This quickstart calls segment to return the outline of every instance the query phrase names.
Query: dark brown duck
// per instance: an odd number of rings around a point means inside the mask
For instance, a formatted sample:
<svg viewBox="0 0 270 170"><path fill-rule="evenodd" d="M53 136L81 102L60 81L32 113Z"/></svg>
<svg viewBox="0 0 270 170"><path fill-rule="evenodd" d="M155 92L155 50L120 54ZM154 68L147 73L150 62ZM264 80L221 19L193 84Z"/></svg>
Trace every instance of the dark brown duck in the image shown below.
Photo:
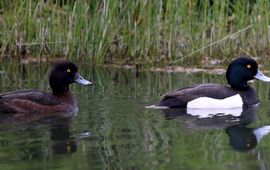
<svg viewBox="0 0 270 170"><path fill-rule="evenodd" d="M78 73L78 69L74 63L67 61L59 61L54 64L52 69L49 75L49 83L53 93L47 93L42 91L29 89L30 90L21 90L9 92L0 95L0 114L7 113L45 113L71 113L75 112L78 108L77 103L75 98L70 91L69 85L73 83L77 83L83 85L88 85L92 84L91 82L86 80Z"/></svg>

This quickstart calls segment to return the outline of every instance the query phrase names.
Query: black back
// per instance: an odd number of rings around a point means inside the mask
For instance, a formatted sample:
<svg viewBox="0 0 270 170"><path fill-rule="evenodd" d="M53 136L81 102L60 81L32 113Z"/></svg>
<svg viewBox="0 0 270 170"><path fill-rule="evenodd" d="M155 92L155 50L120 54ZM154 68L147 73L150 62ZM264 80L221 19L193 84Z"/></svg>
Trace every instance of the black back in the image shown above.
<svg viewBox="0 0 270 170"><path fill-rule="evenodd" d="M28 89L26 90L19 90L11 92L0 94L0 99L4 101L13 100L13 99L22 100L29 100L33 102L39 103L39 104L52 106L55 105L59 104L62 102L57 98L56 98L52 95L38 90Z"/></svg>

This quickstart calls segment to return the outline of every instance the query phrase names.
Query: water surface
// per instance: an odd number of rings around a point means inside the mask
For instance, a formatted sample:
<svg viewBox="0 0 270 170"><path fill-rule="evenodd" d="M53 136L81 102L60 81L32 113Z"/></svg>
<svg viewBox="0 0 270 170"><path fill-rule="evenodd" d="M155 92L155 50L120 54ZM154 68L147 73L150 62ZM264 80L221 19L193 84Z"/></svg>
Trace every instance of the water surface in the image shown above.
<svg viewBox="0 0 270 170"><path fill-rule="evenodd" d="M77 97L79 105L79 111L77 117L65 118L57 118L25 123L21 122L5 123L0 124L0 169L61 169L65 170L82 169L206 169L241 169L245 170L252 169L269 169L270 156L270 136L265 136L257 143L252 141L254 128L258 128L270 125L269 84L258 82L251 83L259 93L261 104L257 110L247 111L245 116L237 119L229 117L225 118L220 117L204 119L179 113L168 114L158 110L145 109L144 106L151 104L159 100L159 96L169 90L187 86L197 83L226 83L225 75L214 75L203 73L167 73L141 72L137 74L133 71L109 68L99 68L91 69L87 66L82 66L81 73L84 77L93 81L94 85L90 87L84 87L73 84L72 89ZM5 65L1 66L0 82L0 92L19 89L34 88L49 91L46 75L48 69L47 65L27 65L23 67L19 65ZM240 120L242 125L236 126Z"/></svg>

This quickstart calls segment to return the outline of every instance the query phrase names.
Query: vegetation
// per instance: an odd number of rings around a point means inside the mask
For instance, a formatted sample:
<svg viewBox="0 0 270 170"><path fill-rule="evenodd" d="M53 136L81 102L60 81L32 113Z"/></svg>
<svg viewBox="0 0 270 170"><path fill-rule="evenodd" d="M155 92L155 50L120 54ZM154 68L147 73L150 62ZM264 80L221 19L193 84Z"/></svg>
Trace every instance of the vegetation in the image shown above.
<svg viewBox="0 0 270 170"><path fill-rule="evenodd" d="M230 0L216 1L208 0L204 1L200 0L193 1L189 0L154 1L140 0L90 0L43 0L38 1L30 0L0 0L0 60L4 60L12 58L40 61L57 57L63 57L70 59L97 64L125 64L138 65L142 64L155 65L173 65L181 63L196 64L204 58L227 60L239 55L246 54L258 57L269 56L269 16L270 2L266 0L259 1L249 0L242 0L234 1Z"/></svg>

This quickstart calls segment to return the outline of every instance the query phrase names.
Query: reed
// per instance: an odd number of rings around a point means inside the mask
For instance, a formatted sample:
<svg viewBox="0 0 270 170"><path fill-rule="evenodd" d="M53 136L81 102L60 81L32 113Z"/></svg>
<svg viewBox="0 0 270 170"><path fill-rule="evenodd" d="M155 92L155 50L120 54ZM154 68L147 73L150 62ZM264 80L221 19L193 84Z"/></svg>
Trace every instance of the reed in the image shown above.
<svg viewBox="0 0 270 170"><path fill-rule="evenodd" d="M2 61L11 58L34 60L39 62L59 57L97 64L168 65L180 65L184 63L190 65L200 64L202 58L220 59L225 62L238 55L246 54L257 57L269 56L269 13L270 1L264 0L255 2L242 0L235 1L233 5L231 0L220 1L184 0L159 1L121 0L117 1L111 0L76 0L65 0L45 1L23 0L19 1L11 0L0 0L0 57Z"/></svg>

